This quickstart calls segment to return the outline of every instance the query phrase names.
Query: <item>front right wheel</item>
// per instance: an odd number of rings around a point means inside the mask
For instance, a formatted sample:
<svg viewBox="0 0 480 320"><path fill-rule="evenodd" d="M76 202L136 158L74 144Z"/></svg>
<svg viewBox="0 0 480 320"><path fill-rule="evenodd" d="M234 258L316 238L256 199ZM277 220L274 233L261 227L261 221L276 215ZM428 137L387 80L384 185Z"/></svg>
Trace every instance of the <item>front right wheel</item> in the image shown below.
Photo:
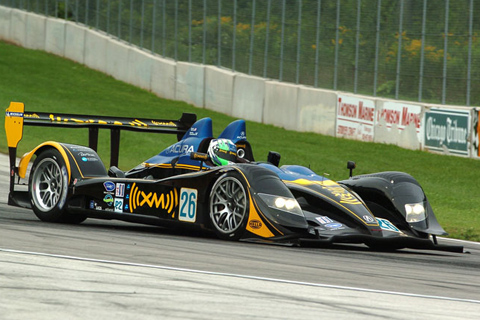
<svg viewBox="0 0 480 320"><path fill-rule="evenodd" d="M211 190L210 197L210 220L213 226L214 231L219 238L229 240L236 240L240 239L244 232L248 220L249 212L249 204L247 188L242 181L244 180L237 174L233 172L228 172L223 175L216 181Z"/></svg>

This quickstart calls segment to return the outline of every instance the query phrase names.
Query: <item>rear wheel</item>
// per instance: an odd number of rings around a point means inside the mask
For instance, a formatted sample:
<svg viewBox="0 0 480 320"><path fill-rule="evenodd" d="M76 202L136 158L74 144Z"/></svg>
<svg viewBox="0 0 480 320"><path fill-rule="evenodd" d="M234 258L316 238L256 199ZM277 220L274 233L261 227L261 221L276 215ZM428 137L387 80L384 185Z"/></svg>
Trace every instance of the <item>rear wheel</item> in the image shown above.
<svg viewBox="0 0 480 320"><path fill-rule="evenodd" d="M56 222L79 223L85 220L87 216L79 215L68 215L65 210L65 206L68 190L68 172L63 158L59 152L55 149L49 149L40 153L37 157L32 168L29 179L29 193L33 211L40 220L48 222Z"/></svg>
<svg viewBox="0 0 480 320"><path fill-rule="evenodd" d="M216 234L219 238L230 240L238 240L244 233L248 218L249 212L249 203L247 190L239 175L231 172L223 175L216 181L212 188L210 196L210 219Z"/></svg>

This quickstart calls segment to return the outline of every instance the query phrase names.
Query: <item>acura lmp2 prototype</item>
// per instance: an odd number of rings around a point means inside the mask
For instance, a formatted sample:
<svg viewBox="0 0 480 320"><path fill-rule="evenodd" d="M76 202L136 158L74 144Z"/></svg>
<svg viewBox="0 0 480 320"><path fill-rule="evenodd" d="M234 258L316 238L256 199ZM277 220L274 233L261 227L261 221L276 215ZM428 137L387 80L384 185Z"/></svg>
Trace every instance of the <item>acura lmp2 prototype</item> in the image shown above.
<svg viewBox="0 0 480 320"><path fill-rule="evenodd" d="M247 138L245 120L232 121L216 139L212 133L212 119L206 118L196 121L196 115L184 113L179 120L164 120L60 114L24 111L23 103L12 102L6 112L5 124L10 156L10 180L9 205L31 208L40 220L51 222L80 223L88 218L113 219L161 226L196 227L212 231L220 238L230 240L242 240L312 246L339 243L362 243L373 249L390 250L409 248L462 252L464 247L437 244L436 236L446 234L437 221L430 204L418 182L408 174L400 172L384 172L352 177L353 163L349 161L350 179L336 182L319 175L308 168L296 165L278 166L280 157L278 153L270 152L267 162L256 162ZM145 131L178 135L178 141L131 170L124 172L117 168L121 130ZM44 142L22 157L17 167L16 160L16 147L22 138L24 125L89 128L89 147L52 141ZM109 129L111 133L111 152L110 167L108 171L96 152L99 129ZM20 178L26 178L28 162L35 156L35 160L28 176L28 190L19 190Z"/></svg>

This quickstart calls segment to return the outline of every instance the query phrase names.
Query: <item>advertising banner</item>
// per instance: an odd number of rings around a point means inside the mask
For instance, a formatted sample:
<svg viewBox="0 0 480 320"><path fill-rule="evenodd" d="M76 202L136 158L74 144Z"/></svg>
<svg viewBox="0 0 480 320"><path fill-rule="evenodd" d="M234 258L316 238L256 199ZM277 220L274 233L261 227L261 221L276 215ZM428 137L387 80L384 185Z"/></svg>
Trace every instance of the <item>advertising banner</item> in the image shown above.
<svg viewBox="0 0 480 320"><path fill-rule="evenodd" d="M472 152L472 157L476 158L480 158L480 149L479 145L480 127L479 121L480 117L480 108L475 108L473 114L473 122L472 120L473 126L473 131Z"/></svg>
<svg viewBox="0 0 480 320"><path fill-rule="evenodd" d="M344 95L338 95L338 99L336 121L336 137L341 137L365 141L373 141L374 135L375 107L375 101L371 99L362 98Z"/></svg>
<svg viewBox="0 0 480 320"><path fill-rule="evenodd" d="M385 101L381 110L377 110L377 118L376 116L377 125L384 123L388 131L392 131L392 128L399 130L400 132L410 125L414 126L417 133L418 141L421 142L423 137L423 133L421 129L422 121L422 106L402 103L396 102Z"/></svg>
<svg viewBox="0 0 480 320"><path fill-rule="evenodd" d="M469 156L469 149L468 140L470 133L469 127L470 121L470 111L466 110L443 109L433 108L425 113L425 126L424 145L426 149L433 151L448 153L465 156Z"/></svg>

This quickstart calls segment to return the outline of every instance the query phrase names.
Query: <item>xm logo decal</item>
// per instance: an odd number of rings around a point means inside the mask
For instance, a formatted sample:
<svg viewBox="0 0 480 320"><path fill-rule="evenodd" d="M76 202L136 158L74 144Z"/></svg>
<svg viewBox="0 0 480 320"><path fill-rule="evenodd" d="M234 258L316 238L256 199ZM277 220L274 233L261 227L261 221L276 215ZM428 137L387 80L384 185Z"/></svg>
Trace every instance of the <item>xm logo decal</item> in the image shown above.
<svg viewBox="0 0 480 320"><path fill-rule="evenodd" d="M142 191L134 182L130 191L129 198L129 209L131 213L138 207L145 207L160 209L167 211L173 217L176 209L178 205L178 193L176 188L167 193L147 192Z"/></svg>

